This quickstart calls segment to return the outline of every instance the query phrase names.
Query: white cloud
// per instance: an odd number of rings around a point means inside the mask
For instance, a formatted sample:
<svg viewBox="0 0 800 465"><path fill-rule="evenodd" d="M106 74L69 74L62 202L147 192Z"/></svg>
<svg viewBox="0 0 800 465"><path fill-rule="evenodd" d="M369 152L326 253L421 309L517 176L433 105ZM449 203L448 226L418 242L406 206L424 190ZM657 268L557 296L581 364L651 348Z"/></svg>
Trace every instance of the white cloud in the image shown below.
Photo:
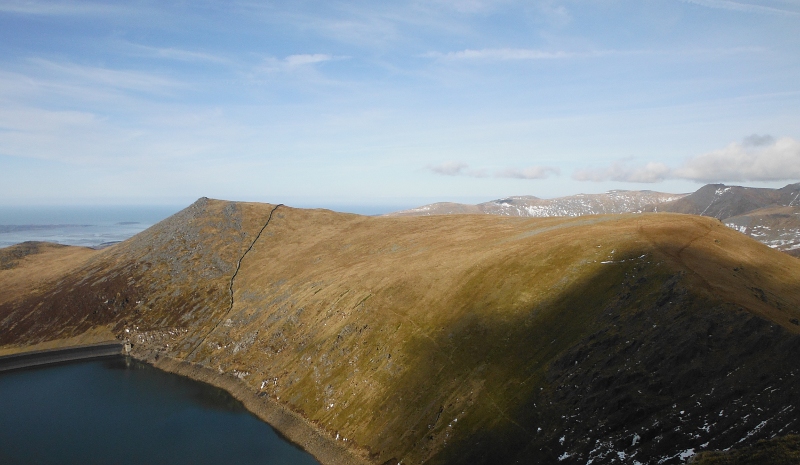
<svg viewBox="0 0 800 465"><path fill-rule="evenodd" d="M560 174L560 170L556 167L540 166L534 166L521 169L513 168L509 168L500 171L495 174L495 177L506 178L529 179L544 179L552 175L556 175Z"/></svg>
<svg viewBox="0 0 800 465"><path fill-rule="evenodd" d="M673 177L704 182L729 181L780 181L800 179L800 142L788 137L784 137L776 140L768 136L750 136L742 143L733 143L722 149L700 155L690 159L681 167L673 172Z"/></svg>
<svg viewBox="0 0 800 465"><path fill-rule="evenodd" d="M722 149L699 155L688 159L680 167L673 169L662 163L651 162L643 166L631 167L621 162L616 162L607 168L597 169L583 169L575 171L572 176L574 180L599 182L608 181L646 183L660 182L669 179L681 179L708 183L719 182L753 182L788 181L800 179L800 142L789 137L777 139L771 136L754 134L745 138L742 142L735 142Z"/></svg>

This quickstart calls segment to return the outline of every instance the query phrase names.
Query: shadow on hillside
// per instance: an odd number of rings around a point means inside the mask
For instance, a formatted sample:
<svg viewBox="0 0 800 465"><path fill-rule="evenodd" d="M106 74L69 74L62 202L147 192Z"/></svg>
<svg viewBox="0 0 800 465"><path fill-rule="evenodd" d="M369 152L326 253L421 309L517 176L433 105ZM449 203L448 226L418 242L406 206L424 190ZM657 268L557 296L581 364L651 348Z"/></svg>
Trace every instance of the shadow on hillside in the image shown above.
<svg viewBox="0 0 800 465"><path fill-rule="evenodd" d="M689 271L673 265L663 266L631 261L626 264L614 264L582 282L572 283L558 298L528 310L521 318L504 318L487 308L471 307L460 320L431 340L421 337L411 343L409 368L396 383L395 395L382 405L380 413L390 420L384 426L383 442L375 445L382 461L412 450L431 463L497 464L504 463L628 463L664 460L664 464L681 462L680 451L726 448L800 430L800 336L694 287ZM718 263L722 267L735 268L735 263ZM671 263L665 255L660 262Z"/></svg>

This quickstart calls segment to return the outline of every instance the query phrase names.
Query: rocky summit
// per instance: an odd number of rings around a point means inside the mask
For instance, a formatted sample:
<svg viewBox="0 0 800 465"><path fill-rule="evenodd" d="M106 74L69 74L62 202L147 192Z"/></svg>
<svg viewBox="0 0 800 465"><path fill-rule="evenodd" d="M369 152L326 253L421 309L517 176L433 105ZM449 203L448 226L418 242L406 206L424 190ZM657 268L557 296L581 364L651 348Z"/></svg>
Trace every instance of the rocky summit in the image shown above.
<svg viewBox="0 0 800 465"><path fill-rule="evenodd" d="M716 218L666 213L652 213L540 218L482 215L369 217L272 205L201 199L188 208L128 240L102 250L24 244L0 250L0 351L6 353L108 337L130 341L134 357L218 384L254 400L245 404L256 411L258 402L278 406L311 427L317 436L293 437L288 423L273 423L318 456L323 463L484 464L683 463L697 455L710 464L720 456L701 452L766 450L759 441L787 437L776 450L795 443L800 424L800 262L726 226ZM320 440L350 453L334 458L315 452Z"/></svg>

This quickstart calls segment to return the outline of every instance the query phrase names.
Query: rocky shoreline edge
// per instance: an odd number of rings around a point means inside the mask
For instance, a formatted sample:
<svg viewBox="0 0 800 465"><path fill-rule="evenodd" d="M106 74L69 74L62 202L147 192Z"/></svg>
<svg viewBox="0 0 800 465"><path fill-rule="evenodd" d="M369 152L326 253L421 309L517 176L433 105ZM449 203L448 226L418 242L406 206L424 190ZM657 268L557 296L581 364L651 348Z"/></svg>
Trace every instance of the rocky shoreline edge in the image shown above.
<svg viewBox="0 0 800 465"><path fill-rule="evenodd" d="M209 384L224 390L243 404L245 408L267 424L289 441L297 445L310 454L323 465L374 465L367 457L367 452L347 445L337 440L327 431L316 425L301 415L267 396L260 396L237 378L229 374L221 373L203 366L189 362L175 359L159 354L144 354L134 351L129 355L138 360L147 363L161 370Z"/></svg>
<svg viewBox="0 0 800 465"><path fill-rule="evenodd" d="M194 363L175 359L153 352L131 351L127 356L148 364L160 370L182 376L220 388L242 403L247 410L266 423L286 439L312 455L323 465L374 465L368 458L367 452L336 440L330 433L311 422L300 414L295 412L271 398L259 395L234 376L216 371ZM16 366L10 369L42 366L55 363L66 363L97 359L98 355L97 350L114 346L116 351L111 355L107 349L101 357L126 355L122 349L123 343L117 340L101 343L76 345L72 344L62 345L55 341L49 341L57 347L41 350L37 346L6 348L4 358L17 358L44 353L48 358L47 362Z"/></svg>

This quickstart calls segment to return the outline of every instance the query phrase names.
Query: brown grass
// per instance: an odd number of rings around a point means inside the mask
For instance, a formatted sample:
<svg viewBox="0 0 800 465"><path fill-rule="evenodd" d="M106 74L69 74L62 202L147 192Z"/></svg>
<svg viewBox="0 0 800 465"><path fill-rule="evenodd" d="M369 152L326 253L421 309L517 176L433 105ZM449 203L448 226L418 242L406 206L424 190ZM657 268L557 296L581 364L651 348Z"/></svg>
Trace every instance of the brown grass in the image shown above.
<svg viewBox="0 0 800 465"><path fill-rule="evenodd" d="M33 253L23 252L25 254L22 258L13 261L12 267L0 270L0 305L17 299L26 294L36 292L58 279L77 269L99 251L93 249L82 247L63 246L49 243L35 243L35 249ZM30 243L13 246L0 250L0 254L12 256L17 249L30 248Z"/></svg>

